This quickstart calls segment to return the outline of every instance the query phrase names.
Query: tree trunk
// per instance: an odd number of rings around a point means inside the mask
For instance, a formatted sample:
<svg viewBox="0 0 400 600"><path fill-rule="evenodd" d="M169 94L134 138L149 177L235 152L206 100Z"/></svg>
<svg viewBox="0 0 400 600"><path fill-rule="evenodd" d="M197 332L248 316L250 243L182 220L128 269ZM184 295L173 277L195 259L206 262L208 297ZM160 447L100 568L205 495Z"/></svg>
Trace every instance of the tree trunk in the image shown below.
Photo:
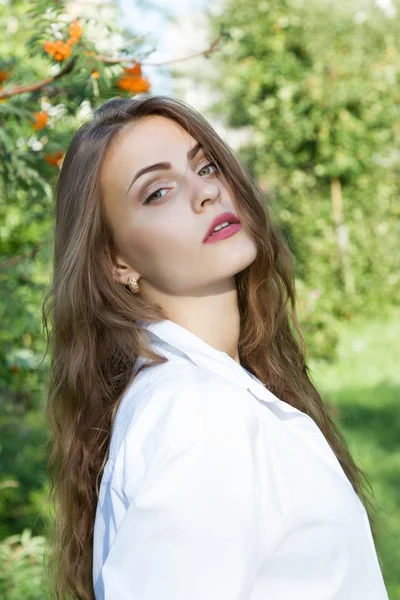
<svg viewBox="0 0 400 600"><path fill-rule="evenodd" d="M343 208L342 186L340 181L338 178L334 178L331 182L332 213L337 242L338 256L341 268L342 276L345 292L351 295L355 294L355 281L351 266L349 251L349 240L348 229L344 221Z"/></svg>

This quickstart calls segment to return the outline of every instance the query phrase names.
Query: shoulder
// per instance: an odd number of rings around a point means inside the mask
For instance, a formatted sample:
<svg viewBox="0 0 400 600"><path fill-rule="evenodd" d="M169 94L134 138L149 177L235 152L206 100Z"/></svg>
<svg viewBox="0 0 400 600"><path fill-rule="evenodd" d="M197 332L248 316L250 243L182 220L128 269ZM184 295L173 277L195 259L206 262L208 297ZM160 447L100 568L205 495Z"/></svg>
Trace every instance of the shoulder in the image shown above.
<svg viewBox="0 0 400 600"><path fill-rule="evenodd" d="M135 395L135 385L132 386L131 394L117 415L113 432L114 442L114 460L120 464L125 464L127 460L132 464L145 466L155 455L164 449L173 447L177 453L192 444L201 443L224 445L249 441L257 417L252 407L252 403L244 388L206 369L191 364L190 368L182 369L178 375L176 368L171 370L168 377L166 369L162 377L156 378L153 385L142 388L139 394Z"/></svg>

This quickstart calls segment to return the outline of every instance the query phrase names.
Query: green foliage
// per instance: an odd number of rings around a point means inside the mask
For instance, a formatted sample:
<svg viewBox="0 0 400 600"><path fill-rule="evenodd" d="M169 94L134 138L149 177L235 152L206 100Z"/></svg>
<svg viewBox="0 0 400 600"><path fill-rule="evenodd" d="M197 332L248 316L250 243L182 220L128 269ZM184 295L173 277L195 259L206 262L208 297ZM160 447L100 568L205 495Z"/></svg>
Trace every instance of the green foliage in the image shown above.
<svg viewBox="0 0 400 600"><path fill-rule="evenodd" d="M359 317L350 325L343 323L338 328L339 338L336 361L330 365L314 359L311 363L315 383L320 389L323 399L334 407L338 425L344 433L356 461L366 472L371 482L378 510L378 534L377 547L381 556L383 574L390 600L400 600L400 581L399 574L400 550L398 542L400 534L400 423L399 403L400 399L400 346L398 342L400 334L400 311L396 311L393 320L369 320Z"/></svg>
<svg viewBox="0 0 400 600"><path fill-rule="evenodd" d="M14 535L0 541L0 563L2 566L0 573L0 597L4 600L45 600L48 596L46 582L44 575L43 560L47 547L45 538L41 536L32 537L31 533L27 528L20 534Z"/></svg>
<svg viewBox="0 0 400 600"><path fill-rule="evenodd" d="M41 321L41 305L49 286L51 273L54 187L64 153L75 130L96 107L110 97L127 94L118 87L118 79L125 68L146 54L146 39L134 38L127 43L125 32L117 27L118 11L112 3L108 3L107 22L101 11L105 3L90 14L79 15L79 23L82 30L70 44L72 53L60 62L44 47L44 43L69 40L74 15L70 11L70 3L58 0L1 0L0 5L0 30L7 33L0 37L0 287L2 292L0 306L0 525L0 539L26 528L34 534L44 534L47 516L43 507L47 489L45 466L47 458L47 433L44 420L43 405L49 356L44 359L45 344ZM21 581L25 581L23 572L30 560L27 553L21 564ZM104 55L121 57L124 61L106 62ZM17 597L34 598L36 592L22 593ZM41 113L41 123L34 113ZM110 20L110 10L115 16Z"/></svg>
<svg viewBox="0 0 400 600"><path fill-rule="evenodd" d="M311 0L225 0L211 22L211 30L216 31L225 25L230 30L231 38L213 58L214 77L205 83L219 92L211 111L232 127L246 127L249 133L248 140L240 149L240 155L249 166L268 198L272 213L295 256L300 308L311 351L327 358L333 354L337 323L342 319L350 319L360 313L373 315L388 312L399 303L400 261L398 246L400 231L398 188L400 166L399 141L400 94L399 19L391 19L373 2L342 2ZM400 4L394 2L399 15Z"/></svg>
<svg viewBox="0 0 400 600"><path fill-rule="evenodd" d="M0 460L1 470L0 493L0 513L2 517L0 523L0 539L16 531L26 528L31 529L34 534L45 534L48 513L44 511L45 496L48 486L46 475L46 451L47 433L42 412L33 408L28 409L18 402L18 396L13 402L6 403L2 411L0 419ZM22 379L28 379L24 383L24 391L27 396L34 388L35 382L27 378L22 368L18 375L22 386Z"/></svg>

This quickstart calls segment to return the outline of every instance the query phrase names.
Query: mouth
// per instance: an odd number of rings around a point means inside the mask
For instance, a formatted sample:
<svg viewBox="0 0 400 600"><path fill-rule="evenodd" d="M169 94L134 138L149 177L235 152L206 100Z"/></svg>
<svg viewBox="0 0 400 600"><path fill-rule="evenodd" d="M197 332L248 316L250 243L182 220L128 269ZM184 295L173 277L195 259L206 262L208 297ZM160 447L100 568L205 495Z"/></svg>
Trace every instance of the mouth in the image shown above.
<svg viewBox="0 0 400 600"><path fill-rule="evenodd" d="M223 227L220 229L212 233L209 237L205 239L204 243L213 243L231 236L238 232L243 227L240 223L233 223Z"/></svg>
<svg viewBox="0 0 400 600"><path fill-rule="evenodd" d="M241 229L241 226L239 218L231 212L226 212L221 214L214 218L208 230L206 235L203 240L203 243L206 243L210 240L217 241L217 239L223 239L235 233Z"/></svg>

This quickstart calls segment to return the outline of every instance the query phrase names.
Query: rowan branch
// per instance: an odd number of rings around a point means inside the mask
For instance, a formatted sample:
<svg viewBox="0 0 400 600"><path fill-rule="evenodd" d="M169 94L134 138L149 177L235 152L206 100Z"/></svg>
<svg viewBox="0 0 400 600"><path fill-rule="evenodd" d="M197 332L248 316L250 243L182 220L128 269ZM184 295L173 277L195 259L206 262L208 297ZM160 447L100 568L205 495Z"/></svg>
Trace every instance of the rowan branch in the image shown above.
<svg viewBox="0 0 400 600"><path fill-rule="evenodd" d="M63 67L58 74L46 78L34 83L24 86L18 86L9 90L0 90L0 100L24 93L34 92L47 86L56 80L71 72L74 68L78 57L75 56ZM221 33L210 45L207 49L187 56L156 63L136 61L137 62L144 66L161 66L191 59L196 57L203 56L207 57L216 47L222 37ZM105 63L111 64L126 63L130 63L135 62L135 59L131 57L110 57L103 55L97 55L94 57Z"/></svg>
<svg viewBox="0 0 400 600"><path fill-rule="evenodd" d="M71 72L75 66L77 59L75 55L56 75L48 77L35 83L24 86L18 86L12 89L8 90L0 90L0 99L7 98L12 96L31 92L36 91L58 79Z"/></svg>
<svg viewBox="0 0 400 600"><path fill-rule="evenodd" d="M207 49L187 56L170 60L160 62L156 63L137 61L143 66L162 66L168 64L179 62L191 59L196 57L203 56L208 56L216 47L222 37L221 33L210 45ZM110 57L103 55L97 55L97 58L101 60L102 62L111 64L124 63L128 62L130 63L135 62L135 59L131 57Z"/></svg>

